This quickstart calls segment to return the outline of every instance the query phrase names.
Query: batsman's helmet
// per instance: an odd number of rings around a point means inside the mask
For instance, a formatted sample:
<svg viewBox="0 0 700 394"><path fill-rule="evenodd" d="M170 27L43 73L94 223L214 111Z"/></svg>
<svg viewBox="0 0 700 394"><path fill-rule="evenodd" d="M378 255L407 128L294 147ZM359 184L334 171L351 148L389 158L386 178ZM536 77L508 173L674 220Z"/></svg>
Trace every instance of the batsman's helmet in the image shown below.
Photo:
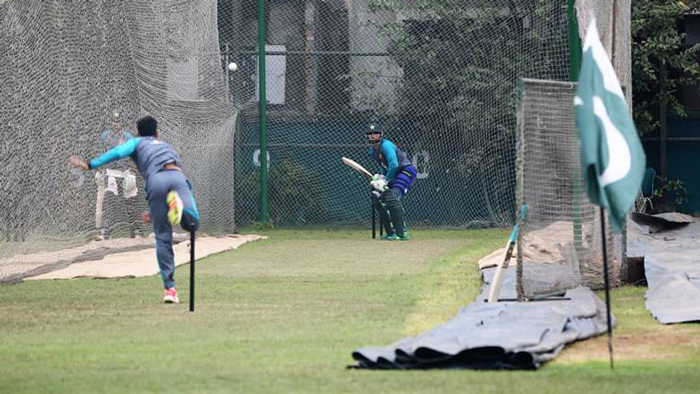
<svg viewBox="0 0 700 394"><path fill-rule="evenodd" d="M380 140L383 139L384 135L383 136L384 131L382 126L379 123L373 122L368 125L366 130L365 132L366 136L379 134L380 136Z"/></svg>

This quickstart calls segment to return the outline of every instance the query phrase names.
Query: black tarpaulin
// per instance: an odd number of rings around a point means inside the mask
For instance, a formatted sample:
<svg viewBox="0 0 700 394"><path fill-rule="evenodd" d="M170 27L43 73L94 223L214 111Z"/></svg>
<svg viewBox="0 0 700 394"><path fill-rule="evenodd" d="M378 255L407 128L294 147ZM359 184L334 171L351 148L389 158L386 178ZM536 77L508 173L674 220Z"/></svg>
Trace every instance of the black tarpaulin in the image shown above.
<svg viewBox="0 0 700 394"><path fill-rule="evenodd" d="M358 349L352 353L357 368L388 369L467 368L478 369L536 369L544 362L557 356L566 344L606 333L605 305L589 288L579 287L569 290L565 296L568 300L525 302L502 302L490 304L483 301L488 298L488 284L494 272L493 267L483 271L485 282L482 292L473 303L461 309L457 315L449 321L419 336L406 338L389 346L369 346ZM507 271L501 298L515 297L515 270L511 267Z"/></svg>

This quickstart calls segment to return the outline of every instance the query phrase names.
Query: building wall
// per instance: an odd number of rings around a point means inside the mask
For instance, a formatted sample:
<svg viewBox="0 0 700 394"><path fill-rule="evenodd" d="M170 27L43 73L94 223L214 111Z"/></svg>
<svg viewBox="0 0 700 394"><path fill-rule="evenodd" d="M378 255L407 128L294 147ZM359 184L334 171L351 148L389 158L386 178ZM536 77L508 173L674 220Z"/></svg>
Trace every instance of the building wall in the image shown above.
<svg viewBox="0 0 700 394"><path fill-rule="evenodd" d="M351 83L352 99L353 107L359 110L372 110L382 106L386 109L392 109L395 103L395 86L391 83L403 75L403 71L390 61L389 57L369 56L353 56L350 60L350 73L353 77ZM358 53L366 52L375 53L386 53L388 48L388 42L375 25L400 20L401 16L391 12L370 13L368 7L369 0L346 0L349 18L349 48L351 52ZM370 72L373 76L366 75Z"/></svg>

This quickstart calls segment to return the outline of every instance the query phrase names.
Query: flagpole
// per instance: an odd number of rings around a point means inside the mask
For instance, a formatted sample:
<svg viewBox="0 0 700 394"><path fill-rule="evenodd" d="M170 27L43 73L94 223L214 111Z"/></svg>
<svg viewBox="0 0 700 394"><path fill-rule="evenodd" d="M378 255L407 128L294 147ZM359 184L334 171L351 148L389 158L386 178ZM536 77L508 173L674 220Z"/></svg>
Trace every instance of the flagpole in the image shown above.
<svg viewBox="0 0 700 394"><path fill-rule="evenodd" d="M603 265L604 269L604 279L605 293L606 311L607 325L608 347L610 362L610 366L611 370L614 370L613 355L613 339L611 315L610 296L610 291L609 276L607 255L606 236L605 211L601 205L600 210L600 216L602 240Z"/></svg>
<svg viewBox="0 0 700 394"><path fill-rule="evenodd" d="M602 242L608 345L611 371L614 369L612 320L610 296L610 285L607 250L606 222L604 205L610 209L610 219L614 231L622 230L625 225L625 217L632 207L643 178L646 158L623 92L613 66L608 57L598 35L595 18L591 18L584 42L582 67L574 103L576 125L579 133L582 168L582 175L590 201L600 207L600 219Z"/></svg>

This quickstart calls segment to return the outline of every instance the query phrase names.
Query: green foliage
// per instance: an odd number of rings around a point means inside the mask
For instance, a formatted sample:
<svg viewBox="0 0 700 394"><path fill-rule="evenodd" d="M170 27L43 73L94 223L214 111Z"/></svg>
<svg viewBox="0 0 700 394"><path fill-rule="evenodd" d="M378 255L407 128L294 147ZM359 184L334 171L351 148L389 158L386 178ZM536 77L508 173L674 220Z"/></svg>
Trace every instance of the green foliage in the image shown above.
<svg viewBox="0 0 700 394"><path fill-rule="evenodd" d="M274 223L272 222L252 222L245 227L249 228L252 231L257 232L273 230L274 228Z"/></svg>
<svg viewBox="0 0 700 394"><path fill-rule="evenodd" d="M634 0L632 4L632 14L631 31L633 43L632 48L632 61L634 108L634 121L641 136L660 129L659 111L661 106L667 107L669 116L686 117L685 109L677 97L677 91L683 85L700 83L700 66L697 55L700 48L700 43L689 47L684 44L686 35L678 28L685 15L700 8L700 1L656 0Z"/></svg>
<svg viewBox="0 0 700 394"><path fill-rule="evenodd" d="M376 90L367 90L367 98L375 103L376 111L386 120L388 132L399 131L417 149L430 149L431 164L477 191L481 188L496 196L514 195L509 183L481 184L491 179L514 179L516 83L518 77L568 80L568 53L566 3L540 0L521 1L488 0L466 2L462 0L433 1L369 0L370 11L379 13L389 11L404 16L398 21L372 23L388 40L390 59L403 70L402 79L393 82L396 87L395 106L386 105L391 99L376 97ZM498 211L512 211L512 201L501 197L504 207L492 207Z"/></svg>
<svg viewBox="0 0 700 394"><path fill-rule="evenodd" d="M404 78L399 87L397 102L397 112L405 116L411 116L415 122L410 124L425 132L418 134L432 143L435 137L429 131L438 131L463 138L471 134L491 134L510 133L514 122L515 82L518 76L546 75L550 70L559 68L569 60L560 53L549 53L544 49L558 39L555 28L564 26L565 12L556 12L562 5L550 5L542 1L518 2L486 1L476 7L465 7L464 2L459 0L437 2L426 0L411 2L384 0L372 0L369 7L375 11L391 10L409 16L408 20L383 24L379 27L390 41L389 52L392 58L404 71ZM534 18L551 17L546 23L533 23ZM510 16L503 16L506 8Z"/></svg>
<svg viewBox="0 0 700 394"><path fill-rule="evenodd" d="M270 208L270 217L273 224L282 225L301 225L305 223L307 215L321 220L327 211L318 200L317 196L323 195L320 177L317 172L290 159L283 159L270 166L268 177L268 197ZM258 171L247 175L242 179L239 191L237 213L255 215L260 211L244 205L249 204L259 204L260 198L260 175ZM239 222L253 222L259 218L253 217L240 217Z"/></svg>
<svg viewBox="0 0 700 394"><path fill-rule="evenodd" d="M689 200L689 193L684 184L681 180L669 180L656 176L662 186L656 188L653 192L653 196L657 202L656 206L658 211L679 211Z"/></svg>

